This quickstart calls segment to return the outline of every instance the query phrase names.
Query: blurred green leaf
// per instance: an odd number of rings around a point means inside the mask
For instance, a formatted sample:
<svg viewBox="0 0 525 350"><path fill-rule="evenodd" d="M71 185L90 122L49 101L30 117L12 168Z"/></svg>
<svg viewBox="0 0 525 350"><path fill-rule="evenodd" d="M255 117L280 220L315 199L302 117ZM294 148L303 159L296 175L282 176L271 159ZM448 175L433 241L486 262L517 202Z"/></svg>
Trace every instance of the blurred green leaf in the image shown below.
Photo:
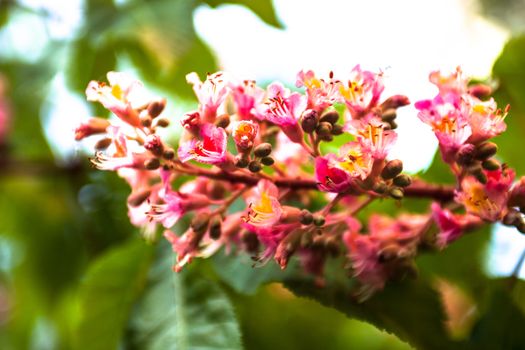
<svg viewBox="0 0 525 350"><path fill-rule="evenodd" d="M511 109L509 115L505 120L507 124L507 131L503 134L494 140L499 146L498 154L512 167L515 168L518 174L525 174L525 164L521 147L525 133L525 34L511 39L506 45L493 67L493 75L499 82L499 86L496 92L495 97L500 107L504 108L506 104L511 104Z"/></svg>
<svg viewBox="0 0 525 350"><path fill-rule="evenodd" d="M274 6L273 5L272 0L211 0L200 0L203 2L211 6L212 7L216 7L225 4L232 4L244 6L248 8L264 21L268 24L274 27L279 28L283 28L283 25L277 17Z"/></svg>
<svg viewBox="0 0 525 350"><path fill-rule="evenodd" d="M445 316L439 294L426 282L420 278L415 281L406 281L388 284L384 290L375 294L369 299L360 303L352 293L356 292L351 288L351 281L343 275L341 279L329 279L325 287L319 288L312 280L294 278L286 280L284 285L296 295L311 298L326 306L334 308L344 313L349 317L368 322L380 329L394 334L418 349L450 349L459 348L460 344L451 340L444 327Z"/></svg>
<svg viewBox="0 0 525 350"><path fill-rule="evenodd" d="M291 276L294 271L294 263L290 263L286 270L282 271L274 261L270 261L266 265L259 267L253 267L253 261L244 253L238 255L233 253L228 255L223 252L221 252L213 256L213 266L218 276L238 293L251 295L255 294L261 285L271 282L276 282L281 281L287 276Z"/></svg>
<svg viewBox="0 0 525 350"><path fill-rule="evenodd" d="M479 300L484 294L489 286L489 278L486 274L484 267L487 256L487 251L490 243L491 231L491 226L487 225L482 228L468 233L442 251L438 252L421 254L417 260L417 264L423 274L429 277L437 277L444 278L453 282L464 289L474 298Z"/></svg>
<svg viewBox="0 0 525 350"><path fill-rule="evenodd" d="M525 333L522 328L525 321L525 316L511 299L508 292L501 288L496 288L492 293L487 310L474 327L471 333L470 344L469 349L483 350L504 349L522 349L525 345Z"/></svg>
<svg viewBox="0 0 525 350"><path fill-rule="evenodd" d="M181 273L175 273L171 268L173 253L164 247L160 247L162 251L156 263L150 271L148 279L148 289L138 304L133 314L130 322L131 342L133 348L159 350L176 349L180 350L193 349L241 349L241 338L239 328L231 305L227 297L216 283L206 279L194 264L185 268Z"/></svg>
<svg viewBox="0 0 525 350"><path fill-rule="evenodd" d="M112 249L95 261L88 270L79 293L80 319L75 331L75 349L116 349L120 341L133 304L139 293L143 289L151 259L153 248L138 238L131 238L127 243Z"/></svg>

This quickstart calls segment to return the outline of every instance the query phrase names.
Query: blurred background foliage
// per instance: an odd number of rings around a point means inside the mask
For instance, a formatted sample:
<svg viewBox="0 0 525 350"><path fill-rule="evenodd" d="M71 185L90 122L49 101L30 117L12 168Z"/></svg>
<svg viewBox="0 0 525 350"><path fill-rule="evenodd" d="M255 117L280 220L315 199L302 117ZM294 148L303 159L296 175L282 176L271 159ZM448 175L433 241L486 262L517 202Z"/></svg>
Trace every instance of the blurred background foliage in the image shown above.
<svg viewBox="0 0 525 350"><path fill-rule="evenodd" d="M489 349L525 349L525 334L520 330L525 320L525 286L518 278L492 278L485 270L486 253L490 238L490 227L468 235L441 254L425 253L418 259L419 279L411 282L395 283L363 304L351 299L349 277L332 272L325 289L319 290L310 279L291 267L283 273L272 263L254 271L248 257L219 255L208 261L196 262L179 275L170 270L173 258L165 241L151 246L140 239L137 229L131 226L126 215L127 186L114 174L91 170L85 157L57 157L46 133L46 112L51 101L60 104L51 87L59 76L81 98L89 80L104 80L108 71L131 65L146 84L183 103L195 102L184 77L193 70L202 75L218 68L216 57L196 33L192 15L199 6L217 7L227 3L245 6L271 27L283 28L270 0L135 0L123 1L85 0L76 33L66 36L29 32L30 54L8 39L9 33L27 21L52 22L54 14L15 0L0 0L0 72L4 89L3 101L12 112L9 135L0 142L0 349L8 349L314 349L405 349L412 347L428 349L462 348ZM499 85L497 96L499 103L513 105L507 133L499 138L501 160L510 162L519 174L525 174L522 146L525 133L525 36L517 36L509 42L492 70ZM515 0L497 1L481 0L485 13L510 26L515 33L523 29L523 3ZM419 176L433 182L448 182L451 177L436 157L434 164ZM361 213L364 217L379 209L394 214L400 209L390 201L374 204ZM425 210L427 202L406 199L405 206L414 211ZM95 105L85 105L88 114L107 115ZM341 271L337 260L328 267L329 271ZM73 139L72 131L59 137ZM70 109L71 116L84 112Z"/></svg>

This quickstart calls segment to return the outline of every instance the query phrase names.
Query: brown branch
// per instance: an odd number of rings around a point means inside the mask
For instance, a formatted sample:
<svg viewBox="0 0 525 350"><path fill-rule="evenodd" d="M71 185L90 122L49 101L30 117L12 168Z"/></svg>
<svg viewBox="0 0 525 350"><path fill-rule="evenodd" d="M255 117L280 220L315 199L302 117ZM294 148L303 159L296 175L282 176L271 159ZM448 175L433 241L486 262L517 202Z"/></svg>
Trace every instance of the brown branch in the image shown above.
<svg viewBox="0 0 525 350"><path fill-rule="evenodd" d="M452 200L454 195L454 191L453 187L449 186L430 184L420 180L415 180L413 184L405 188L405 196L417 198L431 198L442 202L446 202ZM253 186L257 184L259 178L245 174L233 173L222 171L217 171L199 168L191 169L176 169L181 172L192 175L206 177L212 179L236 183L242 183ZM312 179L274 177L273 181L278 187L287 188L294 190L314 190L318 189L316 181Z"/></svg>

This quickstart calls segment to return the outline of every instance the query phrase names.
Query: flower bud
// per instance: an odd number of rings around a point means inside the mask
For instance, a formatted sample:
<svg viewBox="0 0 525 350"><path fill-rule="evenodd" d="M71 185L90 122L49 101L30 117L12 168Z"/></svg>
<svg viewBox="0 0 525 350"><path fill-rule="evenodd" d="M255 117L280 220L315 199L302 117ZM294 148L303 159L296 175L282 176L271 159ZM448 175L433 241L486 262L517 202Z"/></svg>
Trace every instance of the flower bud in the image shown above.
<svg viewBox="0 0 525 350"><path fill-rule="evenodd" d="M156 119L156 126L164 128L169 126L170 123L168 119L166 118L158 118L160 119Z"/></svg>
<svg viewBox="0 0 525 350"><path fill-rule="evenodd" d="M173 149L169 148L168 148L164 150L163 154L163 158L167 160L170 160L174 158L175 156L175 151Z"/></svg>
<svg viewBox="0 0 525 350"><path fill-rule="evenodd" d="M390 131L391 130L397 129L398 125L395 121L391 121L387 124Z"/></svg>
<svg viewBox="0 0 525 350"><path fill-rule="evenodd" d="M140 122L142 126L146 127L150 127L152 123L152 119L150 115L148 114L147 110L143 110L139 115Z"/></svg>
<svg viewBox="0 0 525 350"><path fill-rule="evenodd" d="M257 145L254 150L254 155L257 157L266 157L270 155L272 151L272 147L271 144L267 143L262 143L258 145Z"/></svg>
<svg viewBox="0 0 525 350"><path fill-rule="evenodd" d="M400 200L403 198L404 194L404 192L402 188L398 187L393 187L389 189L389 194L393 199Z"/></svg>
<svg viewBox="0 0 525 350"><path fill-rule="evenodd" d="M337 123L337 122L339 118L339 114L337 111L333 110L326 113L320 118L320 122L327 122L333 125L333 124Z"/></svg>
<svg viewBox="0 0 525 350"><path fill-rule="evenodd" d="M479 160L484 160L489 158L495 155L498 149L497 145L495 143L489 142L485 142L483 143L477 147L476 151L475 158Z"/></svg>
<svg viewBox="0 0 525 350"><path fill-rule="evenodd" d="M256 173L262 170L262 166L260 162L255 160L254 160L250 162L249 161L248 168L251 172Z"/></svg>
<svg viewBox="0 0 525 350"><path fill-rule="evenodd" d="M319 137L322 141L329 142L333 141L333 135L329 134L327 135L320 135Z"/></svg>
<svg viewBox="0 0 525 350"><path fill-rule="evenodd" d="M304 132L307 133L312 133L316 128L318 124L318 113L314 110L309 109L311 110L306 110L303 114L301 118L301 126Z"/></svg>
<svg viewBox="0 0 525 350"><path fill-rule="evenodd" d="M468 166L473 164L476 151L474 145L470 144L465 144L460 148L456 155L456 159L457 163L464 166Z"/></svg>
<svg viewBox="0 0 525 350"><path fill-rule="evenodd" d="M106 149L112 142L113 141L109 138L104 138L100 140L95 144L95 149L98 151Z"/></svg>
<svg viewBox="0 0 525 350"><path fill-rule="evenodd" d="M130 206L134 207L138 207L140 205L150 196L151 192L149 189L143 189L130 194L128 197L127 202Z"/></svg>
<svg viewBox="0 0 525 350"><path fill-rule="evenodd" d="M144 148L146 149L156 156L162 156L164 150L164 146L162 141L160 137L156 134L152 134L147 137L144 143Z"/></svg>
<svg viewBox="0 0 525 350"><path fill-rule="evenodd" d="M275 160L271 157L264 157L262 158L261 159L261 163L267 166L270 166L274 164L275 162Z"/></svg>
<svg viewBox="0 0 525 350"><path fill-rule="evenodd" d="M388 122L389 123L395 120L397 116L396 109L392 108L389 108L382 113L381 118L384 122Z"/></svg>
<svg viewBox="0 0 525 350"><path fill-rule="evenodd" d="M238 151L242 153L248 152L252 149L254 141L257 135L259 126L255 123L251 121L245 120L233 122L231 126L232 132L232 136L236 145Z"/></svg>
<svg viewBox="0 0 525 350"><path fill-rule="evenodd" d="M386 180L392 179L401 173L403 169L403 164L401 160L392 160L388 162L387 163L383 169L381 173L381 177Z"/></svg>
<svg viewBox="0 0 525 350"><path fill-rule="evenodd" d="M144 162L144 165L147 170L155 170L159 168L160 167L160 163L159 159L155 158L150 158Z"/></svg>
<svg viewBox="0 0 525 350"><path fill-rule="evenodd" d="M372 188L373 191L379 194L385 194L388 189L388 188L387 184L383 181L379 181L375 183Z"/></svg>
<svg viewBox="0 0 525 350"><path fill-rule="evenodd" d="M316 133L320 136L330 135L332 128L333 128L331 123L326 122L320 122L316 129Z"/></svg>
<svg viewBox="0 0 525 350"><path fill-rule="evenodd" d="M324 225L325 223L325 218L323 216L317 215L315 217L314 215L313 221L314 225L320 227Z"/></svg>
<svg viewBox="0 0 525 350"><path fill-rule="evenodd" d="M236 167L241 168L246 168L248 165L249 164L249 160L241 155L241 156L236 157L235 164Z"/></svg>
<svg viewBox="0 0 525 350"><path fill-rule="evenodd" d="M312 213L305 209L304 208L301 212L300 221L301 224L305 225L309 225L313 223L313 218L314 220Z"/></svg>
<svg viewBox="0 0 525 350"><path fill-rule="evenodd" d="M286 224L299 222L301 218L302 212L300 209L292 206L284 206L282 207L283 211L280 220L281 223L285 223Z"/></svg>
<svg viewBox="0 0 525 350"><path fill-rule="evenodd" d="M227 114L222 114L216 118L215 123L216 126L222 128L227 128L230 123L230 116Z"/></svg>
<svg viewBox="0 0 525 350"><path fill-rule="evenodd" d="M343 134L343 126L339 124L334 124L332 127L331 134L335 136L337 136Z"/></svg>
<svg viewBox="0 0 525 350"><path fill-rule="evenodd" d="M220 217L220 216L215 215L210 221L209 228L209 234L211 238L215 240L219 239L221 235L222 221Z"/></svg>
<svg viewBox="0 0 525 350"><path fill-rule="evenodd" d="M516 226L517 229L520 233L525 234L525 221L521 220L520 221Z"/></svg>
<svg viewBox="0 0 525 350"><path fill-rule="evenodd" d="M482 162L482 165L483 169L491 171L494 171L500 169L500 165L499 162L493 159L487 159Z"/></svg>
<svg viewBox="0 0 525 350"><path fill-rule="evenodd" d="M208 228L208 227L210 220L210 215L207 213L198 213L193 219L190 225L194 232L198 234L203 234Z"/></svg>
<svg viewBox="0 0 525 350"><path fill-rule="evenodd" d="M162 98L157 100L153 101L149 104L147 109L148 113L153 119L159 116L163 111L166 105L166 98Z"/></svg>
<svg viewBox="0 0 525 350"><path fill-rule="evenodd" d="M502 223L507 226L514 226L520 223L521 219L521 214L513 209L506 214L502 220Z"/></svg>
<svg viewBox="0 0 525 350"><path fill-rule="evenodd" d="M487 177L480 166L476 166L468 169L468 172L476 178L480 183L485 184L487 183Z"/></svg>
<svg viewBox="0 0 525 350"><path fill-rule="evenodd" d="M407 96L401 95L395 95L390 97L381 104L382 111L383 110L392 109L396 109L410 104L410 102Z"/></svg>
<svg viewBox="0 0 525 350"><path fill-rule="evenodd" d="M246 231L241 235L241 239L244 246L244 249L248 252L252 253L256 253L259 247L259 242L258 238L256 234L252 232L246 232Z"/></svg>
<svg viewBox="0 0 525 350"><path fill-rule="evenodd" d="M483 99L488 97L491 95L492 91L491 87L487 85L483 84L478 84L469 87L468 92L471 95L476 97L480 99Z"/></svg>
<svg viewBox="0 0 525 350"><path fill-rule="evenodd" d="M410 185L412 181L410 176L406 174L400 174L393 179L393 183L397 186L402 187L406 187Z"/></svg>

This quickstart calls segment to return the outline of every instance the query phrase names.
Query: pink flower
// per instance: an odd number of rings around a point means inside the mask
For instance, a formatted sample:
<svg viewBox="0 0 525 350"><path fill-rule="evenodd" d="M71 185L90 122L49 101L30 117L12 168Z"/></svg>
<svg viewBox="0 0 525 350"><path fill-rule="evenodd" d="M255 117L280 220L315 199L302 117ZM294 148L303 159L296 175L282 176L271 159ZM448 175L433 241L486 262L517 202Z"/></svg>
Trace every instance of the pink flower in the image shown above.
<svg viewBox="0 0 525 350"><path fill-rule="evenodd" d="M373 162L370 153L368 153L360 142L349 142L340 148L337 166L340 169L345 171L353 178L364 180L371 172Z"/></svg>
<svg viewBox="0 0 525 350"><path fill-rule="evenodd" d="M375 160L384 160L397 139L397 133L391 130L385 130L385 124L377 117L373 114L369 114L360 119L353 119L349 120L345 123L344 130L355 136L363 148L363 152L368 154Z"/></svg>
<svg viewBox="0 0 525 350"><path fill-rule="evenodd" d="M305 97L298 93L292 93L280 83L275 82L269 85L267 89L267 99L265 103L258 106L258 112L261 117L281 127L284 133L294 142L299 143L303 143L303 134L298 122L298 120L306 108L307 101Z"/></svg>
<svg viewBox="0 0 525 350"><path fill-rule="evenodd" d="M472 134L468 140L470 143L477 144L499 135L507 129L504 120L507 114L507 110L503 112L498 108L493 98L487 101L482 101L475 97L465 94L463 98L465 111L468 114L469 124L472 130Z"/></svg>
<svg viewBox="0 0 525 350"><path fill-rule="evenodd" d="M110 85L109 86L102 82L92 81L88 84L86 91L87 100L100 102L104 107L108 109L125 122L135 127L141 127L140 120L138 114L137 108L148 105L142 83L141 83L125 73L115 72L110 72L106 74Z"/></svg>
<svg viewBox="0 0 525 350"><path fill-rule="evenodd" d="M278 133L276 142L277 144L272 154L276 161L283 164L286 168L288 173L293 173L298 175L302 172L301 168L304 164L304 160L308 159L309 155L301 145L297 143L293 142L283 133Z"/></svg>
<svg viewBox="0 0 525 350"><path fill-rule="evenodd" d="M480 220L476 217L469 215L454 214L450 210L441 208L441 207L438 203L434 202L431 207L432 211L432 215L440 231L437 236L437 245L441 250L451 243L461 237L466 226Z"/></svg>
<svg viewBox="0 0 525 350"><path fill-rule="evenodd" d="M403 266L403 262L414 257L417 251L417 246L421 238L422 229L427 221L427 217L423 215L416 215L404 214L395 219L378 215L372 215L369 220L369 235L362 235L351 229L343 235L343 240L349 252L349 257L352 263L354 274L363 285L360 292L362 299L368 298L376 291L384 288L386 282L396 271L397 266Z"/></svg>
<svg viewBox="0 0 525 350"><path fill-rule="evenodd" d="M449 93L462 94L467 92L467 87L468 79L464 76L460 67L458 66L455 71L447 75L443 75L441 71L434 71L430 73L429 78L430 82L437 86L439 90L439 94L444 95Z"/></svg>
<svg viewBox="0 0 525 350"><path fill-rule="evenodd" d="M151 219L161 223L166 228L170 228L186 213L190 211L204 208L213 203L205 195L194 193L184 193L177 191L173 191L170 189L160 196L164 203L162 204L152 204L148 215Z"/></svg>
<svg viewBox="0 0 525 350"><path fill-rule="evenodd" d="M244 218L245 222L243 224L244 227L255 232L266 231L271 230L275 224L277 224L281 217L283 211L278 199L279 191L277 187L271 182L267 180L260 180L256 188L254 188L246 199L248 206L247 212Z"/></svg>
<svg viewBox="0 0 525 350"><path fill-rule="evenodd" d="M341 100L341 97L339 93L341 82L333 78L333 73L330 72L329 80L326 80L317 78L312 70L306 71L302 70L297 74L296 87L305 87L308 99L308 108L313 109L320 113L328 107Z"/></svg>
<svg viewBox="0 0 525 350"><path fill-rule="evenodd" d="M337 160L333 154L329 154L324 157L317 157L315 160L315 176L318 186L322 191L331 192L345 192L350 188L352 179L349 173L337 167Z"/></svg>
<svg viewBox="0 0 525 350"><path fill-rule="evenodd" d="M220 165L227 162L227 135L223 128L219 128L211 124L204 124L200 130L200 140L193 138L187 141L181 140L178 151L179 158L182 162L186 162L192 159L202 163Z"/></svg>
<svg viewBox="0 0 525 350"><path fill-rule="evenodd" d="M195 72L188 74L186 77L187 82L193 85L193 89L199 102L199 111L204 121L209 123L213 123L217 114L217 110L224 102L230 90L228 81L225 77L224 73L219 71L213 74L208 74L206 79L203 83Z"/></svg>
<svg viewBox="0 0 525 350"><path fill-rule="evenodd" d="M83 123L78 126L75 130L75 141L79 141L86 137L93 135L105 133L108 126L110 126L110 122L108 120L96 117L91 117L93 118L88 119L87 123Z"/></svg>
<svg viewBox="0 0 525 350"><path fill-rule="evenodd" d="M448 94L444 96L438 95L432 100L425 100L416 102L415 106L419 111L418 116L420 120L432 127L435 134L438 139L442 154L445 161L450 162L453 160L456 153L472 134L472 130L469 124L468 116L462 110L461 105L462 101L460 96L453 94Z"/></svg>
<svg viewBox="0 0 525 350"><path fill-rule="evenodd" d="M486 186L480 183L474 177L470 176L465 177L461 183L461 189L456 191L455 200L465 206L467 213L477 216L485 220L493 222L500 220L507 214L507 204L509 197L509 192L514 176L514 171L507 169L504 170L500 169L495 171L485 171L488 180Z"/></svg>
<svg viewBox="0 0 525 350"><path fill-rule="evenodd" d="M254 142L258 132L259 126L258 124L251 121L245 120L234 122L231 124L232 136L234 140L238 150L241 152L249 150L253 147Z"/></svg>
<svg viewBox="0 0 525 350"><path fill-rule="evenodd" d="M349 111L354 119L358 119L378 104L381 94L384 90L384 86L382 80L382 74L378 74L368 71L363 71L359 64L351 70L350 77L346 84L340 84L339 91Z"/></svg>
<svg viewBox="0 0 525 350"><path fill-rule="evenodd" d="M241 83L235 84L231 84L231 86L233 97L237 110L237 114L240 120L248 120L254 118L253 109L263 101L265 95L265 91L261 88L257 86L255 80L245 80Z"/></svg>

